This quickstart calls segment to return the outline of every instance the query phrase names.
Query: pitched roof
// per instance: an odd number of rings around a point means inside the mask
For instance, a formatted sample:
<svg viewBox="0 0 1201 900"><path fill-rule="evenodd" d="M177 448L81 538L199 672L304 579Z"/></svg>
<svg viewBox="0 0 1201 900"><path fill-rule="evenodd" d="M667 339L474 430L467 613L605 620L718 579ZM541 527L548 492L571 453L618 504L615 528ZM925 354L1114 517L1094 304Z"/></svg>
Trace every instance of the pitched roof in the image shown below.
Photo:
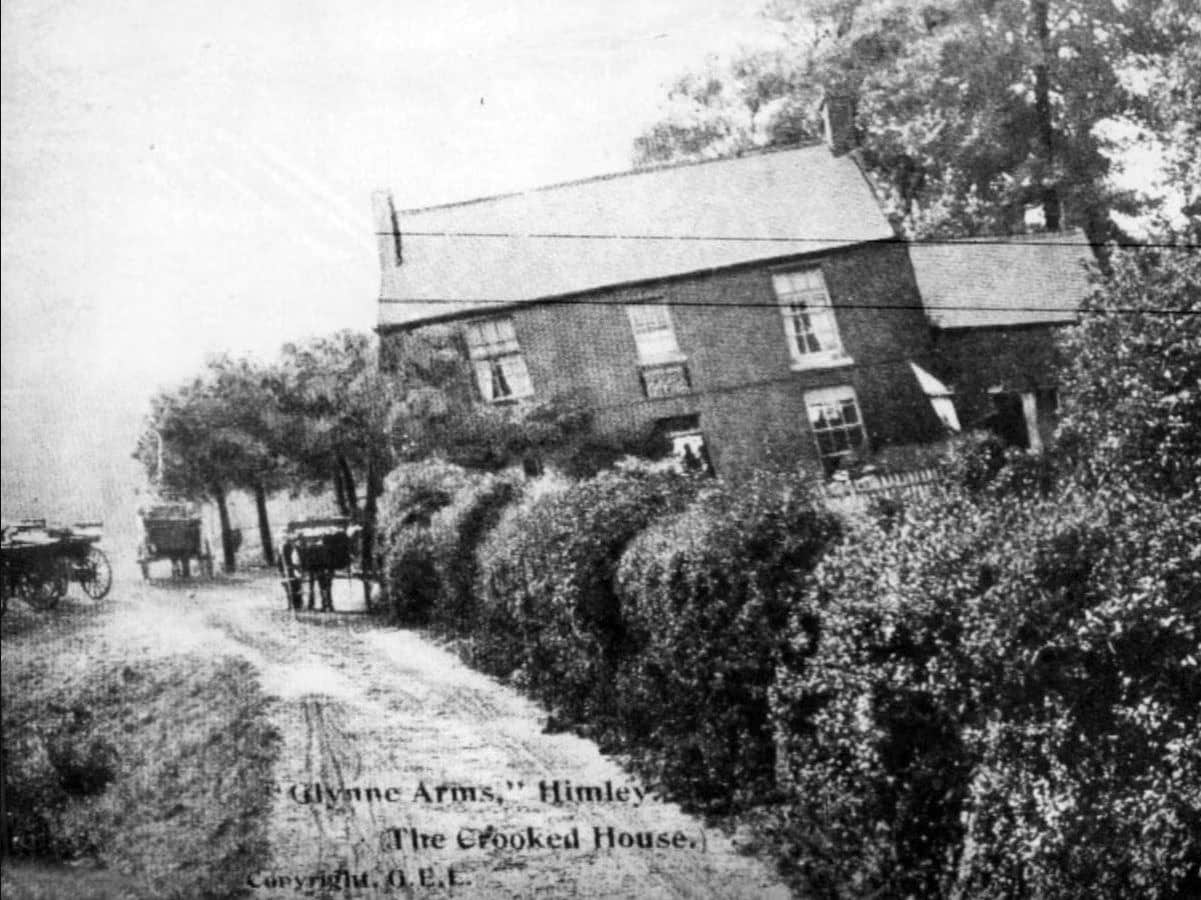
<svg viewBox="0 0 1201 900"><path fill-rule="evenodd" d="M376 217L382 269L380 325L402 325L514 303L562 296L614 285L656 279L893 237L893 233L858 165L849 156L835 157L825 145L812 146L642 170L463 203L397 212L403 262L396 266L389 197L376 196Z"/></svg>
<svg viewBox="0 0 1201 900"><path fill-rule="evenodd" d="M1093 260L1086 237L1080 232L1059 233L968 239L935 243L914 242L909 250L922 302L933 325L946 329L1073 322L1081 303L1091 290L1085 265Z"/></svg>

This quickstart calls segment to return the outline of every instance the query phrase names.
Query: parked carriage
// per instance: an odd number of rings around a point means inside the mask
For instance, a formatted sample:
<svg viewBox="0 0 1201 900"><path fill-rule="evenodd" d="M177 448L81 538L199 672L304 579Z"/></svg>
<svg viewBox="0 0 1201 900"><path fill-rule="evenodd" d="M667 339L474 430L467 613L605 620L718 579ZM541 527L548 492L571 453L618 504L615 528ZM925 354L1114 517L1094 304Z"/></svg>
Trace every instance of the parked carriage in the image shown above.
<svg viewBox="0 0 1201 900"><path fill-rule="evenodd" d="M4 610L10 596L18 596L33 608L52 609L66 593L72 580L77 582L88 597L99 600L110 592L112 581L111 566L105 554L95 545L101 540L100 523L80 523L72 527L48 527L44 520L33 520L5 528L0 543L0 570L3 584L0 590Z"/></svg>
<svg viewBox="0 0 1201 900"><path fill-rule="evenodd" d="M344 517L298 519L288 523L278 555L278 563L287 604L292 609L299 610L303 607L305 579L308 581L308 608L315 609L316 593L320 592L322 610L332 611L332 585L334 574L344 569L349 576L354 556L354 544L360 528Z"/></svg>
<svg viewBox="0 0 1201 900"><path fill-rule="evenodd" d="M139 513L143 528L143 539L138 548L137 560L144 579L150 579L150 563L162 560L171 560L172 576L191 577L191 562L196 560L198 573L210 579L214 573L212 545L204 530L202 518L194 505L189 503L163 503L143 508ZM240 531L235 535L240 541Z"/></svg>

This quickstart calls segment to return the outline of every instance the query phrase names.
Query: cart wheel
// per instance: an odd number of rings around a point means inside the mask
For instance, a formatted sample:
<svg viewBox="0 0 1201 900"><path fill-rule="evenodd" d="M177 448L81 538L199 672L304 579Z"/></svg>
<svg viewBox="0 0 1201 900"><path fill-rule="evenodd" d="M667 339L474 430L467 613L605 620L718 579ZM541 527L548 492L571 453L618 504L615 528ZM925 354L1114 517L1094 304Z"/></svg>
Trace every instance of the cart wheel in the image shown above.
<svg viewBox="0 0 1201 900"><path fill-rule="evenodd" d="M42 577L35 576L27 578L23 585L22 598L29 606L39 610L48 610L54 608L66 592L69 579L68 574L62 566L55 566L51 571L41 573Z"/></svg>
<svg viewBox="0 0 1201 900"><path fill-rule="evenodd" d="M81 587L88 596L95 600L103 599L110 591L112 583L112 574L111 567L105 554L97 548L93 547L89 551L87 558L79 571L78 578Z"/></svg>

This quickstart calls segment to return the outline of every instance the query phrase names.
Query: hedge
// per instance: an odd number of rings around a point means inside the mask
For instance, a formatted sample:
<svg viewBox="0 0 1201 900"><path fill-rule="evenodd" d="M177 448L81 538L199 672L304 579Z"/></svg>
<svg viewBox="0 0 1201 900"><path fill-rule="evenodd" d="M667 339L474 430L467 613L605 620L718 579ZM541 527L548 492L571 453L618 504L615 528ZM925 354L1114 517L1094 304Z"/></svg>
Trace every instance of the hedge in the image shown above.
<svg viewBox="0 0 1201 900"><path fill-rule="evenodd" d="M696 480L673 473L634 470L606 473L530 500L517 515L504 520L480 549L477 591L482 610L479 662L492 673L513 678L550 706L557 718L567 722L598 722L611 718L616 701L612 678L626 633L612 579L624 546L657 517L680 510L696 490Z"/></svg>
<svg viewBox="0 0 1201 900"><path fill-rule="evenodd" d="M797 481L763 475L734 490L725 487L706 490L686 511L652 525L631 544L621 560L618 581L626 629L626 653L617 684L622 699L620 724L626 739L638 748L645 769L673 794L717 808L760 800L774 789L776 753L768 696L790 611L811 608L802 586L818 557L839 532L836 518L814 507L808 491Z"/></svg>
<svg viewBox="0 0 1201 900"><path fill-rule="evenodd" d="M392 617L397 621L409 624L427 624L440 601L442 590L435 564L434 546L429 526L437 512L453 503L456 495L472 483L472 475L458 466L436 458L397 467L386 479L379 512L380 548L384 566L384 584Z"/></svg>
<svg viewBox="0 0 1201 900"><path fill-rule="evenodd" d="M774 694L775 710L789 744L794 794L781 839L808 892L826 897L886 893L922 896L1179 896L1197 890L1201 827L1201 682L1197 649L1201 634L1201 515L1184 500L1158 502L1126 492L1081 494L1066 490L1045 498L1035 492L975 497L960 491L914 503L888 524L864 523L822 561L814 575L815 600L823 609L817 653L782 668ZM791 626L791 641L806 653L812 646L811 623L797 615Z"/></svg>

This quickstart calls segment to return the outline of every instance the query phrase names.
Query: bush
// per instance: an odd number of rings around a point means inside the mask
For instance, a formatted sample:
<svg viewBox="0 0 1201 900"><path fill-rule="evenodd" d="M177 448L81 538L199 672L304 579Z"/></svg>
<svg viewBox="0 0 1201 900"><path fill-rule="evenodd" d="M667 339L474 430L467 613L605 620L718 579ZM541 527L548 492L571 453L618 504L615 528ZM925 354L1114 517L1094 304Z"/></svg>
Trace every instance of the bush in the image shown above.
<svg viewBox="0 0 1201 900"><path fill-rule="evenodd" d="M462 468L438 459L402 465L388 475L380 502L379 524L385 587L392 616L397 621L412 624L427 624L440 596L440 586L430 531L431 521L437 512L452 503L457 493L470 483L472 477Z"/></svg>
<svg viewBox="0 0 1201 900"><path fill-rule="evenodd" d="M1128 483L1150 493L1201 498L1201 254L1167 247L1173 239L1168 235L1163 248L1121 252L1114 254L1112 279L1090 299L1080 325L1065 331L1062 353L1069 362L1063 375L1064 414L1056 440L1088 484Z"/></svg>
<svg viewBox="0 0 1201 900"><path fill-rule="evenodd" d="M634 540L623 556L618 576L627 634L618 689L622 698L620 726L656 781L681 798L715 807L758 799L775 787L775 747L768 696L789 611L809 608L802 584L823 550L838 532L835 518L815 508L803 483L763 475L734 490L717 486L704 491L686 511L654 524Z"/></svg>
<svg viewBox="0 0 1201 900"><path fill-rule="evenodd" d="M451 634L465 636L473 634L479 628L479 611L475 593L477 573L477 549L499 520L505 508L521 495L521 484L514 479L493 475L481 475L475 477L459 490L451 502L433 516L425 544L436 583L437 598L432 611L432 624Z"/></svg>
<svg viewBox="0 0 1201 900"><path fill-rule="evenodd" d="M613 707L612 676L616 654L625 634L612 579L618 562L627 542L657 517L679 510L695 491L696 481L673 473L605 472L595 478L531 498L502 522L481 548L478 593L482 607L480 663L495 674L514 677L568 721L601 720L610 716Z"/></svg>
<svg viewBox="0 0 1201 900"><path fill-rule="evenodd" d="M798 651L781 672L773 703L790 740L795 805L782 831L809 892L825 895L885 892L923 896L1172 896L1188 890L1188 863L1201 849L1201 680L1198 676L1201 516L1181 501L1170 507L1125 494L1064 494L1050 498L990 496L984 503L958 493L911 505L890 528L864 523L819 565L813 582L823 611L819 649L811 658L812 624L797 616L789 629Z"/></svg>

